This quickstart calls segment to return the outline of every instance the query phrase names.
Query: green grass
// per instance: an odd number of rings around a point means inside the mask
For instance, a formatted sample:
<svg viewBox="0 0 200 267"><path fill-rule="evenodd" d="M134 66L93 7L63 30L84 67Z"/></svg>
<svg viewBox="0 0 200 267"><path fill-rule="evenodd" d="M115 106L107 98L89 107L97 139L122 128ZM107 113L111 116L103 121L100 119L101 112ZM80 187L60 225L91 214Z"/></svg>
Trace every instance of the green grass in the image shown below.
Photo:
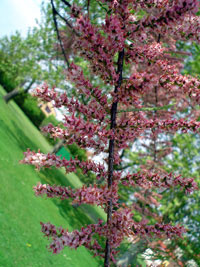
<svg viewBox="0 0 200 267"><path fill-rule="evenodd" d="M57 199L48 199L35 197L32 189L39 181L43 183L58 184L75 187L81 187L81 182L75 174L64 175L64 170L48 169L37 172L32 166L19 164L19 160L23 159L23 153L28 147L32 150L38 150L39 147L42 152L48 152L51 148L44 138L12 100L8 105L3 102L2 95L6 93L0 86L0 230L0 266L6 267L15 266L19 267L24 266L40 266L44 267L48 266L93 267L102 265L98 259L92 257L91 253L83 247L76 250L65 248L63 252L58 255L54 255L45 248L49 242L42 235L40 225L40 221L45 222L50 222L58 226L62 226L71 230L79 228L83 225L95 222L99 216L105 218L105 215L101 209L85 205L82 207L74 208L70 205L70 201L61 201Z"/></svg>

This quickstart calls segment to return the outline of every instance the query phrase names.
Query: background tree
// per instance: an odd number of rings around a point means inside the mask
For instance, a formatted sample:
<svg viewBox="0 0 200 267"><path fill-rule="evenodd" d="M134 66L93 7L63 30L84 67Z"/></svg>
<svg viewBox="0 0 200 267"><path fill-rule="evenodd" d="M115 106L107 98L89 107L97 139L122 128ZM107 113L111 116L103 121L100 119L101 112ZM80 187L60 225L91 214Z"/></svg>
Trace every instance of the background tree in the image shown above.
<svg viewBox="0 0 200 267"><path fill-rule="evenodd" d="M173 190L168 190L163 193L162 204L161 210L163 215L164 220L167 222L171 221L176 222L183 224L187 228L187 232L183 239L177 239L173 240L169 247L173 251L178 248L181 248L180 259L185 264L192 258L198 266L200 262L199 253L200 253L199 248L200 241L199 232L197 229L199 229L199 195L199 191L195 191L190 195L183 195L180 190L175 189ZM169 158L165 159L166 163L166 170L170 172L174 171L188 177L190 176L194 177L199 187L199 146L199 135L177 134L172 140L173 151Z"/></svg>
<svg viewBox="0 0 200 267"><path fill-rule="evenodd" d="M0 83L9 93L4 98L6 102L7 102L15 96L19 94L19 92L27 92L33 85L36 86L42 82L47 82L53 86L56 84L64 89L67 85L63 83L64 77L64 67L63 60L57 58L58 53L54 47L55 45L55 36L51 35L45 25L41 26L42 27L30 30L25 38L22 37L19 32L9 37L4 37L0 39L0 56L1 60L0 67Z"/></svg>
<svg viewBox="0 0 200 267"><path fill-rule="evenodd" d="M200 264L199 249L200 240L198 232L199 224L199 190L189 196L183 195L179 190L169 190L164 193L162 203L162 211L164 215L165 221L174 221L184 224L188 230L184 239L177 239L173 241L171 245L173 251L178 245L182 250L181 260L185 263L189 260L193 259L198 264ZM166 168L168 172L175 171L180 173L183 175L196 177L195 181L199 184L199 146L199 135L177 134L172 140L172 144L173 150L170 156L166 160ZM183 73L189 74L195 77L199 77L200 70L199 61L199 45L193 42L182 43L182 42L177 44L177 48L188 52L190 55L185 61ZM199 110L199 106L191 105L190 109ZM197 114L197 119L199 120L198 112ZM184 111L188 114L188 110Z"/></svg>

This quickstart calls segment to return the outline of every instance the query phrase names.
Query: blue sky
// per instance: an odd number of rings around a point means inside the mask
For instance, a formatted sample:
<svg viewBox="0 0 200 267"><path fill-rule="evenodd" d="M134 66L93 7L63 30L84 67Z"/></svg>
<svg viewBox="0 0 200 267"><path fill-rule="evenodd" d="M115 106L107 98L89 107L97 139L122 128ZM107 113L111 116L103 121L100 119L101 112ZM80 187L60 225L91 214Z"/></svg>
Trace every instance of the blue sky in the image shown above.
<svg viewBox="0 0 200 267"><path fill-rule="evenodd" d="M28 28L36 25L35 20L36 18L40 20L40 7L42 0L0 0L0 37L4 36L5 35L9 35L17 30L18 30L25 36L28 29Z"/></svg>

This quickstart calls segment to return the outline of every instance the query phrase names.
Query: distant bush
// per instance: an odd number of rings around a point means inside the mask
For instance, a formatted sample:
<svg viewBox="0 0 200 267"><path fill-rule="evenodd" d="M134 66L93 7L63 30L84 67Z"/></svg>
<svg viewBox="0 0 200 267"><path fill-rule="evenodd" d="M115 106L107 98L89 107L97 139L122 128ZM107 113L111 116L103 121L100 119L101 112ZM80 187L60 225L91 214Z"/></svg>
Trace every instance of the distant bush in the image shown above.
<svg viewBox="0 0 200 267"><path fill-rule="evenodd" d="M37 99L30 95L30 94L23 93L15 97L15 101L29 118L38 129L45 117L44 113L41 110L38 106Z"/></svg>
<svg viewBox="0 0 200 267"><path fill-rule="evenodd" d="M17 87L16 82L8 75L3 71L0 68L0 85L8 92L12 91L13 90Z"/></svg>
<svg viewBox="0 0 200 267"><path fill-rule="evenodd" d="M90 184L94 184L94 183L96 179L96 175L92 172L90 171L86 173L88 174L83 174L83 171L79 168L76 169L76 174L79 178L82 183L87 185L88 187Z"/></svg>
<svg viewBox="0 0 200 267"><path fill-rule="evenodd" d="M38 106L38 104L36 98L35 98L29 94L28 93L20 92L20 94L14 97L14 100L18 105L24 112L38 129L40 125L43 120L44 120L45 116ZM15 89L17 87L16 86L15 82L11 79L10 79L9 75L5 75L0 69L0 83L4 89L8 92L9 92Z"/></svg>
<svg viewBox="0 0 200 267"><path fill-rule="evenodd" d="M69 159L74 158L70 153L66 147L64 146L62 146L60 150L56 153L57 156L61 156L61 159L66 158L64 159L71 160Z"/></svg>
<svg viewBox="0 0 200 267"><path fill-rule="evenodd" d="M72 144L67 146L68 149L70 153L73 157L77 157L80 161L86 161L87 159L86 151L85 150L80 148L79 146L74 143Z"/></svg>
<svg viewBox="0 0 200 267"><path fill-rule="evenodd" d="M22 108L22 107L24 104L25 100L27 97L27 93L23 92L20 93L20 94L14 97L14 101L17 103L20 108Z"/></svg>

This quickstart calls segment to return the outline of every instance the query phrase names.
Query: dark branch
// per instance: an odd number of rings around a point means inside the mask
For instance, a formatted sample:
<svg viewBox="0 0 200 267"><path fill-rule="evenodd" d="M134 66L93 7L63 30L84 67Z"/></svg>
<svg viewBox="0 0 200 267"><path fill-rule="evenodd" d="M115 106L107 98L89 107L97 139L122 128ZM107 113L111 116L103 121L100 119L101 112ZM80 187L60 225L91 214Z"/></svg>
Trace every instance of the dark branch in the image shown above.
<svg viewBox="0 0 200 267"><path fill-rule="evenodd" d="M120 171L120 170L124 170L134 165L132 164L128 164L124 166L117 166L116 165L115 170Z"/></svg>
<svg viewBox="0 0 200 267"><path fill-rule="evenodd" d="M89 16L89 10L90 4L90 0L88 0L87 3L87 8L88 18Z"/></svg>
<svg viewBox="0 0 200 267"><path fill-rule="evenodd" d="M161 34L159 33L157 42L160 43Z"/></svg>
<svg viewBox="0 0 200 267"><path fill-rule="evenodd" d="M55 15L58 15L66 24L71 30L72 28L72 30L77 36L81 36L79 34L73 27L68 20L59 13L56 9L54 5L53 0L51 0L53 10L54 10Z"/></svg>
<svg viewBox="0 0 200 267"><path fill-rule="evenodd" d="M112 187L113 180L114 162L114 147L115 143L114 139L110 139L109 144L109 148L108 167L108 188ZM117 73L119 74L119 78L114 90L116 94L121 85L123 77L122 76L123 69L124 49L118 54ZM115 131L116 125L116 119L117 111L118 101L117 101L112 104L111 113L111 125L110 129L114 129L112 130ZM111 248L110 244L109 235L106 241L105 256L104 267L109 267L110 265L110 260ZM112 200L111 198L108 202L107 211L107 225L108 227L110 223L112 218L113 205Z"/></svg>
<svg viewBox="0 0 200 267"><path fill-rule="evenodd" d="M34 83L35 81L35 79L31 80L30 82L26 87L25 89L24 87L24 91L26 94Z"/></svg>
<svg viewBox="0 0 200 267"><path fill-rule="evenodd" d="M59 33L58 26L57 22L56 17L57 12L54 5L53 0L51 0L52 9L53 15L53 19L54 23L57 36L58 40L59 41L62 52L63 55L68 67L68 69L70 65L66 55L64 47Z"/></svg>
<svg viewBox="0 0 200 267"><path fill-rule="evenodd" d="M61 2L62 2L67 6L71 8L71 4L67 1L65 0L61 0Z"/></svg>
<svg viewBox="0 0 200 267"><path fill-rule="evenodd" d="M108 11L103 5L100 1L97 1L97 3L102 9L106 11L107 14L108 12Z"/></svg>

